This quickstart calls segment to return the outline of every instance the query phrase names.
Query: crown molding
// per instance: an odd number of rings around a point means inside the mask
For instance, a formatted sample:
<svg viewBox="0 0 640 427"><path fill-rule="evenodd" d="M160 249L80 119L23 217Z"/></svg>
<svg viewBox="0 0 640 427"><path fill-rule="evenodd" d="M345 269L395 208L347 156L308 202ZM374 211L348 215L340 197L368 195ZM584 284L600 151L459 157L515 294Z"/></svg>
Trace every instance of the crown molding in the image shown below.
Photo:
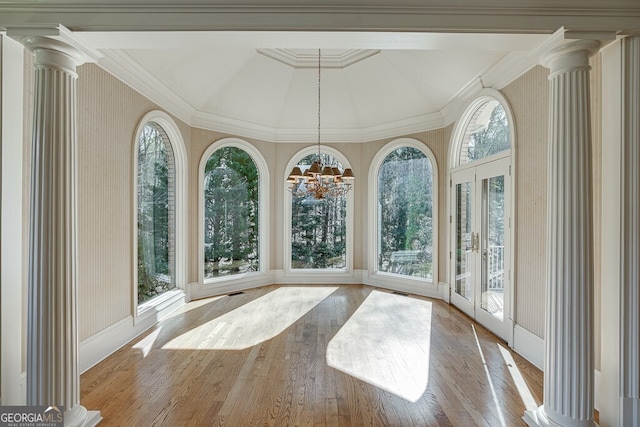
<svg viewBox="0 0 640 427"><path fill-rule="evenodd" d="M108 50L97 64L102 68L150 100L166 110L187 124L191 124L192 118L197 111L181 97L156 78L151 75L142 67L128 55L124 52L117 50Z"/></svg>
<svg viewBox="0 0 640 427"><path fill-rule="evenodd" d="M471 2L467 0L399 0L395 2L388 0L352 0L348 3L338 5L332 0L314 0L300 4L270 4L268 0L253 0L240 5L214 4L206 0L187 0L180 2L153 0L46 0L6 0L0 3L0 26L20 22L44 23L59 22L73 30L95 31L212 30L292 30L319 31L323 30L368 31L415 31L549 33L564 25L578 30L629 31L640 29L640 4L635 0L580 0L557 0L543 4L538 0L486 0L482 2Z"/></svg>
<svg viewBox="0 0 640 427"><path fill-rule="evenodd" d="M277 143L317 143L317 129L274 128L225 117L199 111L195 113L191 121L192 126L200 128L247 138L252 138ZM445 124L442 113L436 112L393 122L373 126L361 129L351 128L330 128L322 129L322 143L362 143L442 128Z"/></svg>

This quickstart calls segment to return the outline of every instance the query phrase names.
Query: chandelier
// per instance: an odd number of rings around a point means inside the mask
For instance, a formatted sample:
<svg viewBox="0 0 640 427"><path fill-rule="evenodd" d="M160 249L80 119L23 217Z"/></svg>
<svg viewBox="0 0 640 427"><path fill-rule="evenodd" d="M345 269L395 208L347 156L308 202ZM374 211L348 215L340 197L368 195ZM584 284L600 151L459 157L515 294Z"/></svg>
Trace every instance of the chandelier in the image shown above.
<svg viewBox="0 0 640 427"><path fill-rule="evenodd" d="M322 50L318 49L318 145L317 157L310 167L303 172L299 166L295 166L287 177L286 181L289 185L289 190L294 196L318 199L323 199L327 197L338 197L347 193L352 187L355 177L352 170L349 167L342 172L338 167L326 165L322 162L320 146L321 138L321 52Z"/></svg>

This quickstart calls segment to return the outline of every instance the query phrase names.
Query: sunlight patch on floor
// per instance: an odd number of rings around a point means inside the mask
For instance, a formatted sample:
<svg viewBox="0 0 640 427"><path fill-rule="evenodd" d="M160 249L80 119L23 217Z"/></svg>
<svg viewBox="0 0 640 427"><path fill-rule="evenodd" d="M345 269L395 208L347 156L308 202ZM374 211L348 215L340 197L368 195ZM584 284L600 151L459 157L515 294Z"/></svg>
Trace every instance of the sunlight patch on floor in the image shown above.
<svg viewBox="0 0 640 427"><path fill-rule="evenodd" d="M201 299L191 301L183 305L162 319L164 320L178 316L200 307L201 307L226 297L227 296L218 296Z"/></svg>
<svg viewBox="0 0 640 427"><path fill-rule="evenodd" d="M508 350L499 344L497 344L500 351L512 377L526 410L533 411L537 410L538 406L533 396L511 354Z"/></svg>
<svg viewBox="0 0 640 427"><path fill-rule="evenodd" d="M166 349L221 350L240 350L248 348L273 338L281 333L339 288L336 287L311 287L282 287L193 329L175 338L161 348Z"/></svg>
<svg viewBox="0 0 640 427"><path fill-rule="evenodd" d="M329 366L409 401L416 402L424 393L428 385L432 304L428 301L376 291L372 291L366 299L328 344L326 358Z"/></svg>
<svg viewBox="0 0 640 427"><path fill-rule="evenodd" d="M484 368L488 383L490 387L491 393L494 403L496 407L496 411L499 417L501 426L506 427L507 425L504 418L499 400L498 399L492 379L491 375L489 372L484 354L481 347L474 325L472 323L471 328L472 328L476 343Z"/></svg>
<svg viewBox="0 0 640 427"><path fill-rule="evenodd" d="M152 349L155 342L159 334L162 329L162 326L159 326L158 328L132 346L132 348L140 350L144 358L149 354Z"/></svg>

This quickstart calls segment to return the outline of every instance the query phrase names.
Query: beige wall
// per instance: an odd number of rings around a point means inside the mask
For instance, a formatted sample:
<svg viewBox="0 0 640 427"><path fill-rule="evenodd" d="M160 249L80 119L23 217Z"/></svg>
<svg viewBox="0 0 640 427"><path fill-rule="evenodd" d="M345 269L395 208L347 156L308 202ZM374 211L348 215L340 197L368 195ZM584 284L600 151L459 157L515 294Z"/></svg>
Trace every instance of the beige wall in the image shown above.
<svg viewBox="0 0 640 427"><path fill-rule="evenodd" d="M156 105L97 66L90 64L79 67L77 88L78 98L78 302L79 315L78 330L80 341L132 314L133 252L134 215L133 208L133 165L132 160L135 132L141 118L150 111L158 109ZM191 128L176 120L188 148Z"/></svg>
<svg viewBox="0 0 640 427"><path fill-rule="evenodd" d="M516 194L515 291L515 322L540 337L544 337L545 284L546 280L546 218L547 171L548 85L548 70L538 65L504 88L502 92L510 104L514 118L516 131L515 150L515 187Z"/></svg>

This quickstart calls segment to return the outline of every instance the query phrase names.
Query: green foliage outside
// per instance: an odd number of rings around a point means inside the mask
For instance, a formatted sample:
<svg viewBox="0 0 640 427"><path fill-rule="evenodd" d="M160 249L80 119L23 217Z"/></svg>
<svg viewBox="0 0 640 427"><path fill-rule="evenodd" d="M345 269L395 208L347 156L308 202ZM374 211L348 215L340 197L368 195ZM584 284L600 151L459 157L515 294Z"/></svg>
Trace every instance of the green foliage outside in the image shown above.
<svg viewBox="0 0 640 427"><path fill-rule="evenodd" d="M468 160L471 161L481 159L506 150L510 149L510 130L506 112L499 102L492 111L487 125L481 128L470 136L468 147Z"/></svg>
<svg viewBox="0 0 640 427"><path fill-rule="evenodd" d="M138 206L137 210L138 220L138 305L174 287L171 248L170 222L171 218L169 200L169 166L174 163L173 151L164 130L152 122L144 127L139 139L138 148Z"/></svg>
<svg viewBox="0 0 640 427"><path fill-rule="evenodd" d="M342 196L317 200L312 198L292 196L291 239L291 261L293 269L338 269L346 267L346 198ZM304 172L317 158L317 154L312 154L301 160L298 165ZM320 154L323 165L342 167L336 159L326 154Z"/></svg>
<svg viewBox="0 0 640 427"><path fill-rule="evenodd" d="M433 248L432 234L433 230L433 174L430 161L420 150L410 147L400 147L386 157L378 173L378 271L424 278L432 278L433 270L432 258Z"/></svg>
<svg viewBox="0 0 640 427"><path fill-rule="evenodd" d="M204 193L205 239L205 278L219 277L259 270L259 232L258 228L259 212L259 176L257 166L249 154L240 148L232 147L224 147L214 152L209 158L205 167Z"/></svg>

